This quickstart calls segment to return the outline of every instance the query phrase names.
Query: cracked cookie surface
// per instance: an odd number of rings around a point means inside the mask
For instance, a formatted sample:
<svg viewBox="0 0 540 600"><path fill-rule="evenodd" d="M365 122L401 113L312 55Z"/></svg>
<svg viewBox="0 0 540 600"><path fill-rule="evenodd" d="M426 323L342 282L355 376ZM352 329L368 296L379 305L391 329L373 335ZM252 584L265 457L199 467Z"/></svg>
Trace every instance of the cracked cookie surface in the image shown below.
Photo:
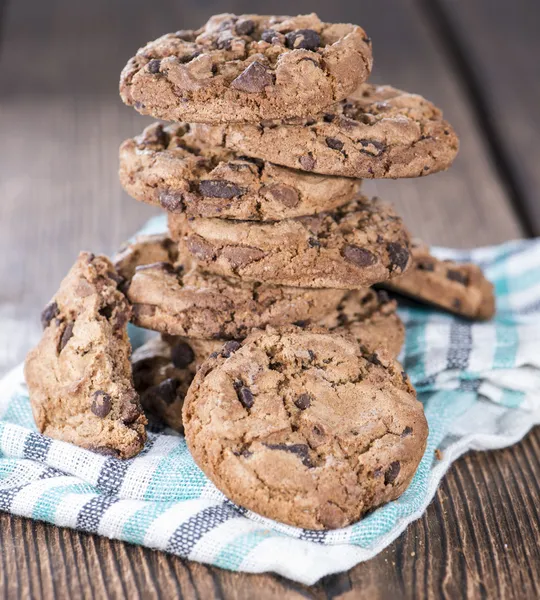
<svg viewBox="0 0 540 600"><path fill-rule="evenodd" d="M138 200L161 207L172 213L185 213L189 217L211 217L261 221L269 221L306 215L333 209L352 200L360 188L360 180L305 173L278 166L262 160L249 158L218 146L209 145L204 139L193 135L190 124L176 124L167 126L157 123L149 126L139 136L127 140L120 146L120 181L127 193Z"/></svg>
<svg viewBox="0 0 540 600"><path fill-rule="evenodd" d="M331 212L268 223L260 223L219 219L188 219L182 214L169 214L169 228L172 238L179 242L181 257L191 254L205 271L249 281L262 281L273 284L319 288L358 289L395 277L405 272L410 264L409 237L400 218L388 205L362 197Z"/></svg>
<svg viewBox="0 0 540 600"><path fill-rule="evenodd" d="M471 263L458 263L453 261L437 259L429 252L429 248L420 242L415 242L412 247L413 264L410 270L404 275L381 285L390 290L405 295L422 303L426 303L464 317L480 320L488 320L494 316L496 307L493 284L485 277L480 267Z"/></svg>
<svg viewBox="0 0 540 600"><path fill-rule="evenodd" d="M315 13L296 17L222 14L214 16L199 30L184 30L162 36L139 50L128 62L121 74L120 95L125 103L133 106L141 113L165 120L213 123L236 121L249 122L293 116L304 116L343 99L368 77L372 67L371 42L363 30L356 25L322 23Z"/></svg>
<svg viewBox="0 0 540 600"><path fill-rule="evenodd" d="M132 320L136 325L164 333L194 338L226 340L245 337L251 329L268 325L278 326L298 321L314 322L336 308L345 294L344 290L332 289L316 289L278 286L241 281L202 272L196 267L176 262L176 248L166 236L141 236L123 250L115 261L119 273L126 281L126 294L133 308ZM148 258L157 258L159 262L147 263Z"/></svg>
<svg viewBox="0 0 540 600"><path fill-rule="evenodd" d="M33 414L39 431L50 437L72 443L97 452L122 458L133 457L143 448L146 438L146 421L133 385L130 360L131 348L126 329L130 316L130 308L124 296L117 288L118 277L113 265L106 257L83 252L79 256L54 297L42 312L43 335L38 345L28 354L25 364L25 373Z"/></svg>
<svg viewBox="0 0 540 600"><path fill-rule="evenodd" d="M312 529L331 529L343 527L361 518L365 512L400 496L410 483L425 449L428 430L422 406L401 366L382 352L364 354L354 339L339 335L290 327L279 330L269 329L252 333L237 350L228 355L210 358L201 366L189 390L184 404L183 415L187 444L197 464L223 493L238 504L265 516L291 525Z"/></svg>
<svg viewBox="0 0 540 600"><path fill-rule="evenodd" d="M217 126L196 125L195 132L215 145L221 145L253 157L262 157L274 163L309 172L360 178L396 178L424 176L448 168L458 152L459 144L457 136L451 125L442 118L442 112L430 102L422 97L387 86L364 84L345 100L329 107L314 117L291 119L243 125L233 124Z"/></svg>

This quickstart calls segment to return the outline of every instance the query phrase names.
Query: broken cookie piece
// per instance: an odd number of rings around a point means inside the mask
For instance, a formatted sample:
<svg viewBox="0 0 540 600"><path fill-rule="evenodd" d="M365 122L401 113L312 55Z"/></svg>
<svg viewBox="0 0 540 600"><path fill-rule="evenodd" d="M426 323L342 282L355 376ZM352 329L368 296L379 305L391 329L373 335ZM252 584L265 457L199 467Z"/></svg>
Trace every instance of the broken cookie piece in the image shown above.
<svg viewBox="0 0 540 600"><path fill-rule="evenodd" d="M26 357L25 372L33 414L39 431L50 437L75 444L84 448L120 458L129 458L141 452L146 440L146 420L133 384L130 360L131 348L126 329L131 313L127 300L118 289L119 276L111 262L105 257L82 252L61 285L55 296L42 313L43 335L39 343Z"/></svg>

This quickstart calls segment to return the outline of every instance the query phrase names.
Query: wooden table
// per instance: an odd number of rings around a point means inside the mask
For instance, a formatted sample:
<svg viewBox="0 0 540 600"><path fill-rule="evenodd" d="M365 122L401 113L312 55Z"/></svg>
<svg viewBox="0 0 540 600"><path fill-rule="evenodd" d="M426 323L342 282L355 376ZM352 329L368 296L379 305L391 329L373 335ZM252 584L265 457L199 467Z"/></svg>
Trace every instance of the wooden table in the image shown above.
<svg viewBox="0 0 540 600"><path fill-rule="evenodd" d="M213 12L318 12L323 19L359 22L374 39L375 64L374 79L423 94L440 105L461 136L461 152L452 170L425 179L369 183L369 189L394 202L413 231L428 242L462 247L487 244L540 233L540 153L538 5L532 0L404 0L308 2L258 1L96 0L82 3L72 0L0 0L0 220L3 229L0 238L0 368L4 370L20 360L39 336L38 314L81 249L110 253L154 212L126 196L117 182L117 147L124 138L140 131L148 121L121 103L116 92L120 69L137 47L164 32L199 25ZM540 596L539 504L540 436L537 428L519 444L498 452L470 453L453 465L426 514L377 558L308 588L275 576L235 574L130 545L0 514L0 597L9 598L281 598L534 598Z"/></svg>

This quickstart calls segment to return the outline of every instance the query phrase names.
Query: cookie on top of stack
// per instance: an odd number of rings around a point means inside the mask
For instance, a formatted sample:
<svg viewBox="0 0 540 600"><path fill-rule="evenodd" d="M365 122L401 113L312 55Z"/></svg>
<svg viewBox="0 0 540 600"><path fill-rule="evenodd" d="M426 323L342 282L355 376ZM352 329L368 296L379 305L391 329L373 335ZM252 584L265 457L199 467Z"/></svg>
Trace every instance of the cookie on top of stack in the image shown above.
<svg viewBox="0 0 540 600"><path fill-rule="evenodd" d="M42 432L118 458L133 456L144 446L146 419L158 420L184 434L195 461L214 483L236 503L283 522L313 529L342 527L360 518L365 512L400 495L406 489L426 448L427 422L408 377L396 360L406 334L390 290L469 318L488 319L494 312L493 291L478 267L439 261L411 237L391 206L361 194L362 178L421 177L450 167L459 147L456 134L437 108L422 97L385 86L366 84L372 65L371 40L358 25L322 23L315 14L292 17L223 14L213 17L200 30L170 33L141 48L122 71L120 86L121 99L142 113L174 123L155 123L121 145L119 177L124 189L135 199L161 207L168 214L169 234L138 237L122 248L112 262L83 252L44 314L44 337L27 359L26 372L36 422ZM127 321L161 334L136 350L131 358L125 327Z"/></svg>

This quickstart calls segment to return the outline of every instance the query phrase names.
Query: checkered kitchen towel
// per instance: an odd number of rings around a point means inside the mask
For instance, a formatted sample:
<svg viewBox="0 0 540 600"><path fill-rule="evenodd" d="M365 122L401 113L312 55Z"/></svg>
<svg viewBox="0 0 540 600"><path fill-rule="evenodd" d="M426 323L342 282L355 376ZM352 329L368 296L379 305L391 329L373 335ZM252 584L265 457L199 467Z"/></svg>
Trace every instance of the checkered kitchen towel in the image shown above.
<svg viewBox="0 0 540 600"><path fill-rule="evenodd" d="M469 449L490 449L510 445L521 439L534 424L540 423L540 241L517 242L466 252L437 249L438 256L478 262L496 286L499 313L491 323L470 323L436 311L409 306L400 310L407 327L407 342L401 357L425 407L430 429L427 451L408 490L398 500L380 508L353 526L330 532L302 530L274 522L233 505L206 478L191 459L183 438L170 432L151 433L144 452L136 458L125 461L98 455L40 435L35 429L20 366L0 382L0 510L150 547L235 571L256 572L272 571L308 585L327 574L342 571L377 554L397 537L411 521L419 518L430 502L443 475L456 458ZM437 460L434 450L439 448L443 457Z"/></svg>

